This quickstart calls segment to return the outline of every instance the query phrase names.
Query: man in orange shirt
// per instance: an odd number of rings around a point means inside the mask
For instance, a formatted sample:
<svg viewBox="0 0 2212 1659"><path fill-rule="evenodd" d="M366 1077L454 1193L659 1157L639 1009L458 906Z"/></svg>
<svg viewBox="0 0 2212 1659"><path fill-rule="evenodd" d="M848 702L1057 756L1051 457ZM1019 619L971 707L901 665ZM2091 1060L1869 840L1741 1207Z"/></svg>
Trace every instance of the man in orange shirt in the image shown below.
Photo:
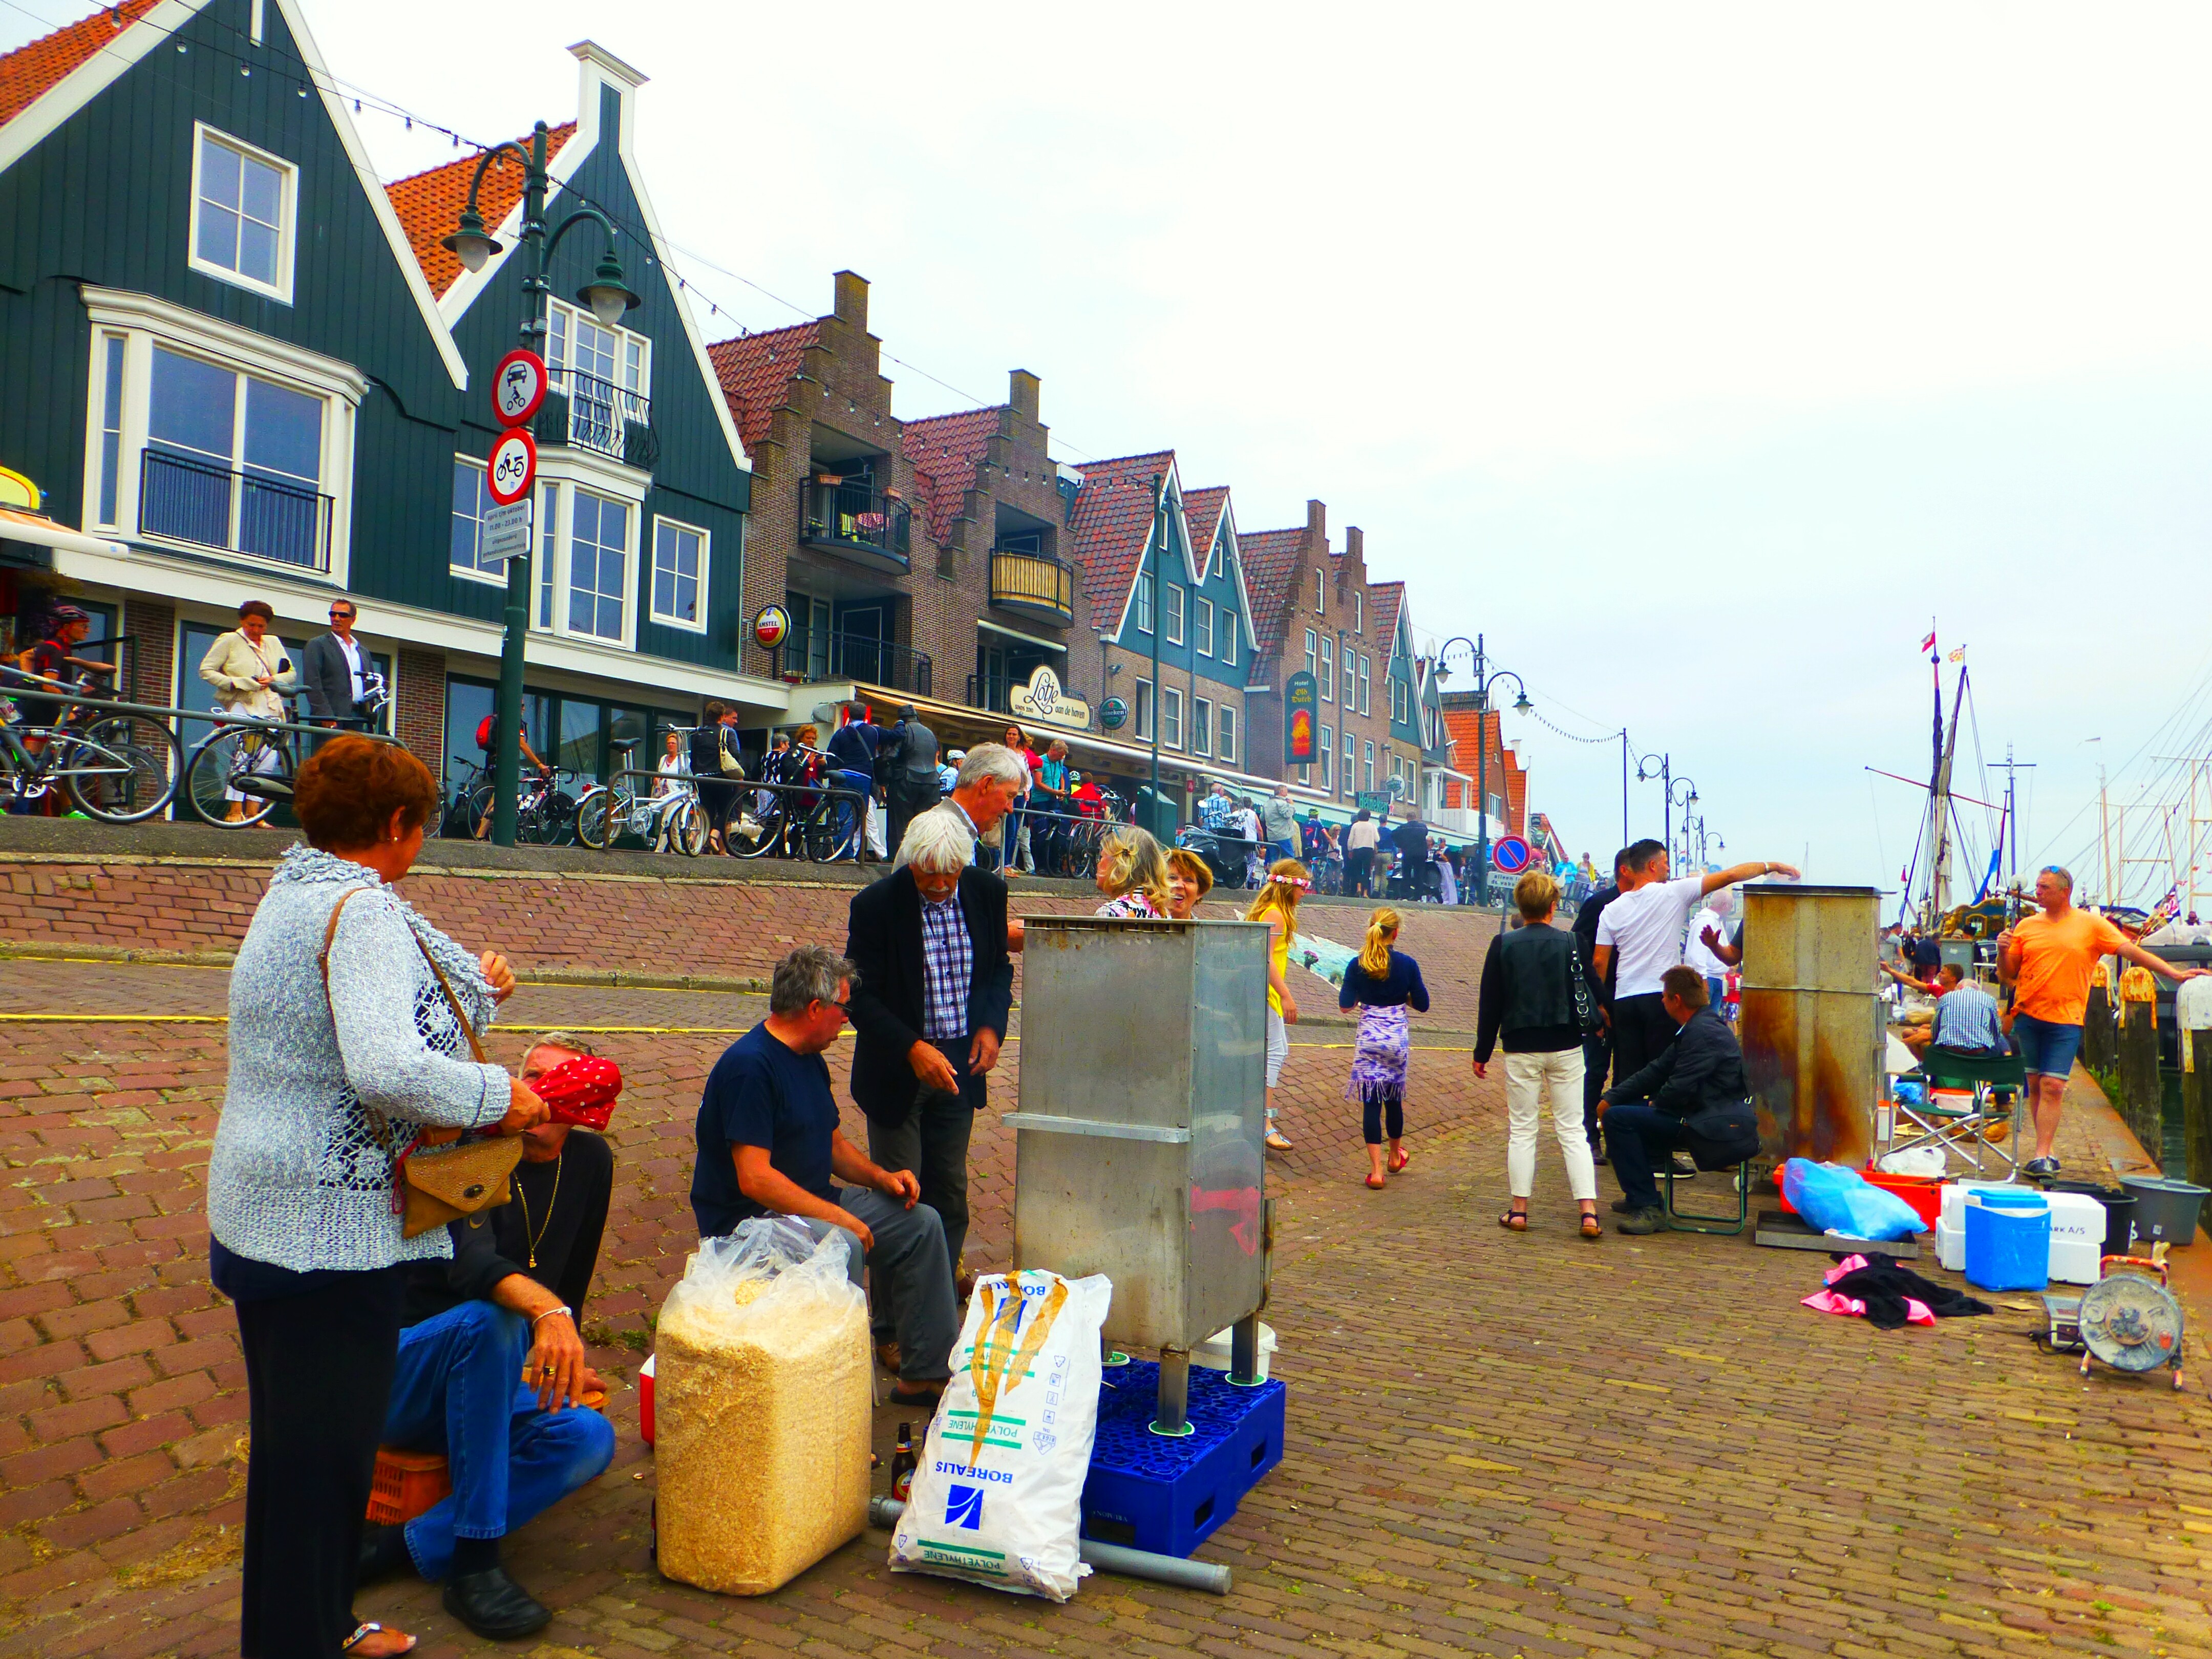
<svg viewBox="0 0 2212 1659"><path fill-rule="evenodd" d="M2143 949L2106 917L2075 909L2071 902L2073 878L2064 868L2048 866L2036 877L2035 896L2043 914L2027 916L1998 937L2000 975L2014 987L2013 1037L2025 1060L2028 1095L2036 1117L2036 1156L2023 1167L2028 1175L2055 1176L2061 1167L2053 1152L2065 1081L2081 1043L2090 977L2100 957L2114 954L2177 982L2202 975L2206 969L2177 968Z"/></svg>

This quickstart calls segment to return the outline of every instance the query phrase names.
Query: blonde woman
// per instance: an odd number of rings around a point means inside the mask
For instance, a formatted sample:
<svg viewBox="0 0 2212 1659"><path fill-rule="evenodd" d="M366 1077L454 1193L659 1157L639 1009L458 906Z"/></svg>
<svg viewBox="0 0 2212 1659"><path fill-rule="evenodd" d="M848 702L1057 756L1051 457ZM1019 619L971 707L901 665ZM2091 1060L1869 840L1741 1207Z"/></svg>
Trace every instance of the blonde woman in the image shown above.
<svg viewBox="0 0 2212 1659"><path fill-rule="evenodd" d="M1170 892L1166 862L1159 842L1147 831L1133 826L1121 826L1103 837L1095 878L1097 890L1109 897L1096 914L1105 917L1165 919L1169 914Z"/></svg>
<svg viewBox="0 0 2212 1659"><path fill-rule="evenodd" d="M1552 926L1559 895L1558 882L1546 872L1530 870L1516 882L1513 899L1522 925L1492 939L1482 971L1473 1071L1484 1078L1493 1048L1502 1039L1505 1057L1509 1124L1508 1170L1511 1206L1498 1219L1510 1231L1526 1231L1542 1097L1548 1092L1554 1126L1572 1195L1580 1206L1580 1234L1590 1241L1601 1237L1593 1158L1583 1122L1583 1036L1596 1029L1599 993L1575 933Z"/></svg>
<svg viewBox="0 0 2212 1659"><path fill-rule="evenodd" d="M1270 930L1267 951L1268 1012L1266 1055L1267 1072L1266 1145L1270 1151L1288 1152L1292 1146L1279 1129L1275 1092L1288 1049L1287 1024L1297 1022L1299 1010L1287 984L1287 961L1299 903L1310 884L1306 866L1293 858L1277 860L1268 870L1267 880L1245 913L1244 921L1267 922Z"/></svg>
<svg viewBox="0 0 2212 1659"><path fill-rule="evenodd" d="M1395 910L1384 906L1371 913L1360 955L1346 969L1340 992L1340 1010L1360 1010L1353 1061L1346 1097L1362 1103L1364 1136L1372 1166L1364 1183L1371 1189L1382 1190L1386 1181L1382 1142L1386 1112L1389 1149L1388 1173L1401 1173L1411 1161L1403 1150L1404 1103L1410 1056L1410 1012L1428 1012L1431 1002L1417 961L1395 948L1402 920Z"/></svg>

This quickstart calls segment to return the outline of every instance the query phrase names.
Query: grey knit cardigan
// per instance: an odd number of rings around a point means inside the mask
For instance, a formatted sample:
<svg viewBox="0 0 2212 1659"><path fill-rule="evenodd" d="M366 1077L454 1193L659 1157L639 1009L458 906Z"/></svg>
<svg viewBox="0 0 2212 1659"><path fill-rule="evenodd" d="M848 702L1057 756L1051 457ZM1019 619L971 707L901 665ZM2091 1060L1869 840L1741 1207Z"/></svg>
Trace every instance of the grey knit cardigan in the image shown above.
<svg viewBox="0 0 2212 1659"><path fill-rule="evenodd" d="M481 1036L495 1007L475 957L418 916L367 867L308 847L292 848L273 877L240 949L230 981L229 1061L226 1095L208 1170L207 1206L211 1234L233 1254L296 1271L370 1269L451 1254L443 1227L405 1241L392 1206L392 1155L424 1126L475 1127L497 1122L509 1109L508 1077L499 1066L476 1063L416 939L429 949ZM329 956L328 999L318 963L331 910L347 890L362 890L343 913ZM383 1115L390 1140L380 1139L364 1104Z"/></svg>

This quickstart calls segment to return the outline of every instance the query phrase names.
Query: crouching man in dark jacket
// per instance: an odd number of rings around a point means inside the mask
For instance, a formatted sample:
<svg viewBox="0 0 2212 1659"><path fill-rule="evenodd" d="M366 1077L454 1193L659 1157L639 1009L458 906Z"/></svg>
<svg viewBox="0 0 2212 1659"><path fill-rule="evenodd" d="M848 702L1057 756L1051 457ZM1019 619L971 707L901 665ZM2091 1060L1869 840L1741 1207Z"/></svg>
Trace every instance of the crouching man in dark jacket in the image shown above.
<svg viewBox="0 0 2212 1659"><path fill-rule="evenodd" d="M1707 988L1697 970L1678 965L1662 976L1662 1006L1679 1028L1673 1040L1651 1063L1605 1091L1598 1104L1613 1171L1623 1189L1618 1231L1633 1235L1659 1232L1668 1225L1653 1171L1676 1148L1686 1149L1701 1170L1725 1169L1754 1155L1759 1146L1755 1110L1749 1102L1741 1048L1728 1024L1710 1007Z"/></svg>

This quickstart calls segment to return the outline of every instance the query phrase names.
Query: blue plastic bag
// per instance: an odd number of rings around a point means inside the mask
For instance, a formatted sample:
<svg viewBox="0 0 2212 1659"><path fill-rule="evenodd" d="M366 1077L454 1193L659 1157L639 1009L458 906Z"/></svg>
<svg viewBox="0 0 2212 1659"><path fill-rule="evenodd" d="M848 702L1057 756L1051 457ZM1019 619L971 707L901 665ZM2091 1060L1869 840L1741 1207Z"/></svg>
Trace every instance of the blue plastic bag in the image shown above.
<svg viewBox="0 0 2212 1659"><path fill-rule="evenodd" d="M1821 1231L1867 1240L1893 1241L1911 1238L1925 1228L1920 1214L1898 1195L1868 1183L1857 1172L1840 1165L1793 1158L1786 1162L1784 1171L1784 1193L1792 1208L1811 1225Z"/></svg>

